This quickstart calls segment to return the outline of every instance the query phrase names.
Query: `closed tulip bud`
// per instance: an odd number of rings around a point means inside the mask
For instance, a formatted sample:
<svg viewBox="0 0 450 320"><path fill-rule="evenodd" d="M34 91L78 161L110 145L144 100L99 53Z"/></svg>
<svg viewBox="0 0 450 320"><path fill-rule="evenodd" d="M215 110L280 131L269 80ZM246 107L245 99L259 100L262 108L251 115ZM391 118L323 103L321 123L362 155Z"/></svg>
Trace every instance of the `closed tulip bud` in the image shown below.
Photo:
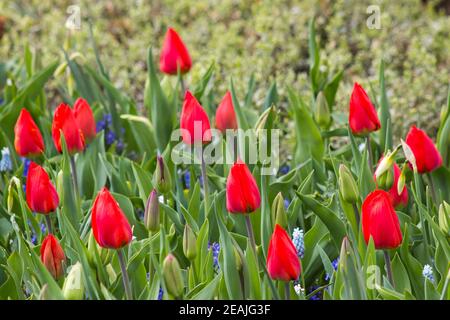
<svg viewBox="0 0 450 320"><path fill-rule="evenodd" d="M315 119L318 125L323 128L328 128L331 123L331 118L330 109L328 105L327 101L322 91L321 90L317 96L315 103L315 114L314 112Z"/></svg>
<svg viewBox="0 0 450 320"><path fill-rule="evenodd" d="M148 198L145 209L144 218L144 223L146 227L149 231L155 232L155 231L159 230L160 224L160 217L159 202L158 195L156 191L157 190L152 190Z"/></svg>
<svg viewBox="0 0 450 320"><path fill-rule="evenodd" d="M341 268L346 269L347 267L347 257L350 255L351 251L351 245L349 241L347 236L346 235L343 239L341 246L340 254L339 259L339 266L341 266Z"/></svg>
<svg viewBox="0 0 450 320"><path fill-rule="evenodd" d="M402 169L398 178L397 185L397 193L398 195L402 194L405 190L406 178L406 170L407 166L404 164ZM407 195L407 190L406 193ZM395 182L394 183L395 185Z"/></svg>
<svg viewBox="0 0 450 320"><path fill-rule="evenodd" d="M64 252L58 241L52 234L48 234L43 241L41 246L40 253L42 262L50 273L56 279L60 278L63 273L63 268L62 263L65 259Z"/></svg>
<svg viewBox="0 0 450 320"><path fill-rule="evenodd" d="M394 161L389 169L381 174L377 179L374 173L374 180L376 181L378 188L388 191L392 199L394 207L398 208L405 207L408 202L408 192L406 188L404 188L405 182L405 173L400 171L400 169ZM378 167L382 164L385 158L381 158Z"/></svg>
<svg viewBox="0 0 450 320"><path fill-rule="evenodd" d="M392 167L389 170L385 171L382 175L377 178L376 177L376 181L378 188L388 191L389 190L394 186L394 171Z"/></svg>
<svg viewBox="0 0 450 320"><path fill-rule="evenodd" d="M253 212L259 208L261 201L259 189L253 176L245 163L239 160L231 167L227 180L226 187L226 202L227 210L232 213L248 213Z"/></svg>
<svg viewBox="0 0 450 320"><path fill-rule="evenodd" d="M279 192L275 198L272 204L272 218L274 222L274 224L279 224L282 228L287 228L288 223L287 221L287 217L284 204L284 199L281 192Z"/></svg>
<svg viewBox="0 0 450 320"><path fill-rule="evenodd" d="M280 225L276 224L275 229L270 240L266 264L268 272L271 278L275 280L288 281L296 280L299 278L301 271L301 264L299 258L298 258L296 249L292 241L287 233Z"/></svg>
<svg viewBox="0 0 450 320"><path fill-rule="evenodd" d="M82 279L83 269L81 263L77 262L70 270L65 280L63 287L63 294L66 300L82 300L84 297L84 284Z"/></svg>
<svg viewBox="0 0 450 320"><path fill-rule="evenodd" d="M368 244L370 238L372 236L376 249L393 249L399 247L402 241L402 233L401 233L399 220L393 205L391 196L385 190L375 190L367 196L362 205L362 230L366 244Z"/></svg>
<svg viewBox="0 0 450 320"><path fill-rule="evenodd" d="M216 128L223 133L227 130L234 130L238 128L238 124L232 100L231 92L227 91L225 95L221 101L216 111L216 118L215 116Z"/></svg>
<svg viewBox="0 0 450 320"><path fill-rule="evenodd" d="M48 175L46 171L40 166L33 162L31 162L28 170L26 186L26 200L28 205L32 211L37 213L46 214L55 211L59 204L59 198L57 192Z"/></svg>
<svg viewBox="0 0 450 320"><path fill-rule="evenodd" d="M160 70L164 73L171 75L176 75L179 69L182 74L189 71L192 65L191 58L187 49L181 38L173 28L169 28L166 33L160 56Z"/></svg>
<svg viewBox="0 0 450 320"><path fill-rule="evenodd" d="M82 132L87 143L91 142L95 138L96 134L96 125L94 115L92 110L90 106L87 101L82 98L78 98L75 103L73 109L73 113L78 126Z"/></svg>
<svg viewBox="0 0 450 320"><path fill-rule="evenodd" d="M444 233L448 236L450 236L450 205L446 202L444 201L440 206L439 208L438 219L439 226L443 233Z"/></svg>
<svg viewBox="0 0 450 320"><path fill-rule="evenodd" d="M380 129L381 124L375 109L368 96L364 89L357 83L355 83L354 86L350 101L349 122L351 130L353 134L363 136Z"/></svg>
<svg viewBox="0 0 450 320"><path fill-rule="evenodd" d="M182 130L182 134L183 142L188 145L197 144L205 144L210 142L212 138L211 135L210 124L209 119L207 114L200 104L190 91L186 91L182 108L180 120L180 129Z"/></svg>
<svg viewBox="0 0 450 320"><path fill-rule="evenodd" d="M49 298L49 294L48 285L46 282L42 287L39 294L39 300L50 300Z"/></svg>
<svg viewBox="0 0 450 320"><path fill-rule="evenodd" d="M172 187L171 176L168 168L165 162L163 157L158 155L157 158L156 167L153 178L153 183L156 188L158 192L164 195L170 192L170 191Z"/></svg>
<svg viewBox="0 0 450 320"><path fill-rule="evenodd" d="M64 175L63 170L59 170L59 171L56 178L56 185L57 193L62 196L64 195Z"/></svg>
<svg viewBox="0 0 450 320"><path fill-rule="evenodd" d="M114 198L105 186L97 195L92 208L91 223L94 236L98 244L103 248L118 249L130 243L132 239L132 231L129 223L125 215Z"/></svg>
<svg viewBox="0 0 450 320"><path fill-rule="evenodd" d="M37 156L43 154L45 148L42 135L31 115L26 109L22 109L18 118L15 125L14 130L15 137L14 141L15 149L18 154L23 157L30 157Z"/></svg>
<svg viewBox="0 0 450 320"><path fill-rule="evenodd" d="M234 251L236 266L237 271L240 272L242 270L243 264L243 254L239 247L234 246Z"/></svg>
<svg viewBox="0 0 450 320"><path fill-rule="evenodd" d="M412 126L406 138L406 143L409 147L414 155L415 161L418 173L426 173L431 172L438 168L442 165L442 158L440 154L435 145L431 139L424 131L419 129L415 126Z"/></svg>
<svg viewBox="0 0 450 320"><path fill-rule="evenodd" d="M58 152L62 154L61 131L64 136L68 151L72 155L76 153L84 150L85 146L85 141L83 133L79 127L72 110L68 105L61 103L57 108L54 114L52 126L52 135L53 141Z"/></svg>
<svg viewBox="0 0 450 320"><path fill-rule="evenodd" d="M166 288L168 292L173 296L177 298L181 297L183 293L184 289L184 283L181 271L180 266L176 258L173 254L168 254L163 263L163 276Z"/></svg>
<svg viewBox="0 0 450 320"><path fill-rule="evenodd" d="M197 256L196 235L188 224L186 224L184 229L183 240L183 252L186 257L187 258L192 261Z"/></svg>
<svg viewBox="0 0 450 320"><path fill-rule="evenodd" d="M342 198L347 202L353 204L357 202L359 197L359 193L357 185L350 170L342 163L339 168L339 188Z"/></svg>

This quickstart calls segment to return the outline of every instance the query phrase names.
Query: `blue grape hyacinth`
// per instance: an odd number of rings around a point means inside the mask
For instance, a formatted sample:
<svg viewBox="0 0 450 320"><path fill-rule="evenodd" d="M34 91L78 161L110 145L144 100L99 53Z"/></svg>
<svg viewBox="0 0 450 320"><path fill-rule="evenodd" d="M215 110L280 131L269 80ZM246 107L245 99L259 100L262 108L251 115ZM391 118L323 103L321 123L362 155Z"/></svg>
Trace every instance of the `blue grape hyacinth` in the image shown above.
<svg viewBox="0 0 450 320"><path fill-rule="evenodd" d="M0 172L3 172L12 171L12 165L9 148L5 147L1 150L0 170Z"/></svg>
<svg viewBox="0 0 450 320"><path fill-rule="evenodd" d="M211 245L209 242L208 246L208 250L212 250L213 259L213 263L214 269L218 271L220 268L219 262L220 244L216 242L213 242Z"/></svg>
<svg viewBox="0 0 450 320"><path fill-rule="evenodd" d="M428 264L426 264L423 269L422 274L424 277L425 278L429 280L430 282L434 283L435 279L434 280L433 268Z"/></svg>
<svg viewBox="0 0 450 320"><path fill-rule="evenodd" d="M295 228L292 235L293 240L292 240L295 247L296 248L298 257L303 258L304 256L304 231L299 228Z"/></svg>

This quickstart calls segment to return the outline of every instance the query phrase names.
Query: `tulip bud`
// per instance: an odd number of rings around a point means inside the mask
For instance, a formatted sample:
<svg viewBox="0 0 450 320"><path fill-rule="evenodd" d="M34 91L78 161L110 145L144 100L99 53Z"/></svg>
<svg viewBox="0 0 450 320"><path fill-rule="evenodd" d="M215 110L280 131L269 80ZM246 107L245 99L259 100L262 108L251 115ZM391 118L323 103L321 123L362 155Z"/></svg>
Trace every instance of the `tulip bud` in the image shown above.
<svg viewBox="0 0 450 320"><path fill-rule="evenodd" d="M390 190L393 184L394 180L394 171L392 167L387 171L385 172L380 176L376 179L378 187L379 188L385 190Z"/></svg>
<svg viewBox="0 0 450 320"><path fill-rule="evenodd" d="M350 170L342 163L339 168L339 187L342 198L347 202L353 204L357 202L359 197L359 193L357 185Z"/></svg>
<svg viewBox="0 0 450 320"><path fill-rule="evenodd" d="M39 296L39 300L49 300L48 284L47 283L43 285L40 291Z"/></svg>
<svg viewBox="0 0 450 320"><path fill-rule="evenodd" d="M48 234L43 241L40 249L41 259L42 262L53 277L56 279L60 278L63 274L63 266L62 264L65 259L65 255L63 250L58 241L52 234Z"/></svg>
<svg viewBox="0 0 450 320"><path fill-rule="evenodd" d="M82 280L82 274L83 270L80 262L78 262L74 265L73 265L64 283L63 288L63 294L66 300L82 300L84 296L84 284Z"/></svg>
<svg viewBox="0 0 450 320"><path fill-rule="evenodd" d="M190 261L194 260L197 254L196 240L196 235L188 224L185 225L185 226L183 238L183 250L184 254Z"/></svg>
<svg viewBox="0 0 450 320"><path fill-rule="evenodd" d="M156 168L155 170L153 183L156 188L158 192L164 195L168 193L171 189L171 176L167 166L166 165L162 156L158 155L157 158Z"/></svg>
<svg viewBox="0 0 450 320"><path fill-rule="evenodd" d="M339 267L345 269L347 265L347 258L349 254L350 256L351 250L351 245L346 235L343 239L341 246L340 254L339 259Z"/></svg>
<svg viewBox="0 0 450 320"><path fill-rule="evenodd" d="M182 276L181 270L178 262L176 258L173 254L168 254L163 263L163 275L167 291L173 296L177 298L182 296L184 289L184 282Z"/></svg>
<svg viewBox="0 0 450 320"><path fill-rule="evenodd" d="M326 99L322 91L317 95L317 96L315 104L315 112L314 116L316 121L319 126L323 128L327 128L330 124L331 123L331 119L330 110Z"/></svg>
<svg viewBox="0 0 450 320"><path fill-rule="evenodd" d="M144 217L144 221L146 228L150 231L154 232L158 230L160 225L159 199L156 190L152 190L148 198L145 209Z"/></svg>
<svg viewBox="0 0 450 320"><path fill-rule="evenodd" d="M402 194L403 191L406 183L406 168L407 168L406 164L404 164L401 171L398 181L397 186L397 192L398 194Z"/></svg>
<svg viewBox="0 0 450 320"><path fill-rule="evenodd" d="M412 126L406 137L406 143L409 147L414 156L416 168L418 173L426 173L431 172L438 168L442 165L442 158L439 151L430 137L422 130ZM407 155L408 161L409 159Z"/></svg>
<svg viewBox="0 0 450 320"><path fill-rule="evenodd" d="M395 156L400 148L400 144L392 152L388 151L386 155L382 158L375 171L375 178L378 180L379 177L392 168L392 167L395 162Z"/></svg>
<svg viewBox="0 0 450 320"><path fill-rule="evenodd" d="M241 271L243 266L242 256L243 254L241 250L235 246L234 247L234 252L236 264L236 269L239 271Z"/></svg>
<svg viewBox="0 0 450 320"><path fill-rule="evenodd" d="M285 210L284 203L284 199L281 192L279 192L275 198L272 204L272 219L274 223L274 225L277 224L286 229L288 224L287 220L287 216Z"/></svg>
<svg viewBox="0 0 450 320"><path fill-rule="evenodd" d="M62 170L60 170L57 175L56 180L56 185L57 193L60 195L64 195L64 174Z"/></svg>
<svg viewBox="0 0 450 320"><path fill-rule="evenodd" d="M439 208L438 221L440 229L448 236L450 236L450 205L446 202L444 201L440 206Z"/></svg>

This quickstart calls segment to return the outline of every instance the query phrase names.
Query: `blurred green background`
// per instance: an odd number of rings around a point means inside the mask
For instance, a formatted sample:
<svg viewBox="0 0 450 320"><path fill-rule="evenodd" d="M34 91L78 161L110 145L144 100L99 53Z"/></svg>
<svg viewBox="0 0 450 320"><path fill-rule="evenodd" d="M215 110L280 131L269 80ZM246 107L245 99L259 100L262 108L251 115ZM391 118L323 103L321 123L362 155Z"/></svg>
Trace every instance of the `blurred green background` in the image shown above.
<svg viewBox="0 0 450 320"><path fill-rule="evenodd" d="M309 99L307 26L310 19L316 15L316 26L323 57L328 63L321 68L345 69L344 78L337 95L337 110L342 111L335 117L346 117L350 93L354 81L359 81L369 92L370 84L377 84L379 63L383 57L386 63L386 77L395 133L397 137L403 136L412 122L424 128L433 136L438 125L440 109L445 103L449 81L450 61L450 1L422 1L418 0L376 1L339 0L305 1L294 0L260 1L209 0L95 1L6 0L0 2L0 58L3 63L15 63L23 58L24 47L28 44L38 53L39 63L45 65L55 58L62 57L62 47L70 48L70 52L78 51L94 64L95 57L89 37L89 19L92 23L94 35L104 64L116 86L142 104L146 75L146 50L150 44L157 55L167 26L173 26L185 41L195 64L188 76L198 79L214 59L217 65L213 83L218 101L227 88L229 77L233 77L239 94L243 97L250 76L253 72L257 81L254 99L255 109L260 107L272 82L276 81L280 98L279 105L283 108L286 101L286 88L290 85ZM70 14L66 9L71 5L79 5L82 20L80 30L69 31L64 25ZM368 5L379 5L381 14L381 29L371 29L366 26ZM57 102L56 83L50 83L48 88ZM52 103L48 108L54 108L58 102Z"/></svg>

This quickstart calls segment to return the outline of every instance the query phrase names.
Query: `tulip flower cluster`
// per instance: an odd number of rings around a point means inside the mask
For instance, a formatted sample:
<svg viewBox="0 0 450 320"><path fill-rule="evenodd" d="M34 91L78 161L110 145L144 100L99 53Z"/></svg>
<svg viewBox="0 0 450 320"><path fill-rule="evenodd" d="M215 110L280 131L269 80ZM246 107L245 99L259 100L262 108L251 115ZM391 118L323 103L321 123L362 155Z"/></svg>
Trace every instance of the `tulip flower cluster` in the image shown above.
<svg viewBox="0 0 450 320"><path fill-rule="evenodd" d="M275 83L268 91L260 113L252 107L254 83L250 84L243 104L231 78L229 89L217 96L213 81L214 63L197 82L191 71L197 67L180 35L172 28L168 28L159 53L159 72L154 63L153 51L149 48L148 75L142 113L132 98L116 88L103 71L97 75L87 60L76 64L80 72L70 69L70 84L65 101L72 101L71 95L80 95L72 106L61 102L52 113L35 94L23 93L2 106L0 121L7 131L0 136L2 152L0 180L0 265L7 265L0 277L0 298L41 299L296 299L449 299L450 223L450 139L450 116L442 116L436 144L426 132L413 125L405 137L394 137L384 77L384 62L380 68L379 96L369 96L363 86L355 82L352 91L344 92L339 85L344 73L331 74L319 51L312 22L309 35L310 53L315 54L310 67L311 103L289 88L285 98ZM276 166L267 172L263 160L252 161L248 150L261 152L266 146ZM105 137L105 126L120 134L121 152L113 153ZM206 150L213 148L235 152L228 163L223 155L211 164L206 157ZM46 70L36 79L44 79L47 74L60 75L63 68L72 68L76 57ZM349 100L344 120L334 110L339 104L335 99L338 90ZM272 141L263 137L263 131L271 136L281 132L281 153ZM242 131L258 138L249 145L238 133Z"/></svg>

